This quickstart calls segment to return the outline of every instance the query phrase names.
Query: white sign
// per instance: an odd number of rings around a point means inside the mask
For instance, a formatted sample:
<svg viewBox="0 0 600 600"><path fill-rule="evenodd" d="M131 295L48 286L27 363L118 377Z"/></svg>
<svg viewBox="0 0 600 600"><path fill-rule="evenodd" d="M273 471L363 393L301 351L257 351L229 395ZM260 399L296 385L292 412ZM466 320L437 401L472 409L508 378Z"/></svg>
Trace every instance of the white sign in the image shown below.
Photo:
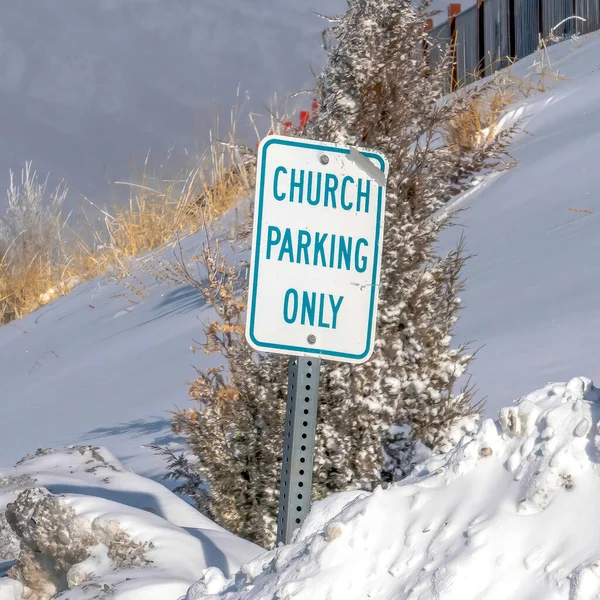
<svg viewBox="0 0 600 600"><path fill-rule="evenodd" d="M366 362L372 353L375 331L386 193L385 188L388 166L385 157L376 152L289 137L269 136L259 146L246 336L251 346L260 351L302 356L318 356L324 359L357 363Z"/></svg>

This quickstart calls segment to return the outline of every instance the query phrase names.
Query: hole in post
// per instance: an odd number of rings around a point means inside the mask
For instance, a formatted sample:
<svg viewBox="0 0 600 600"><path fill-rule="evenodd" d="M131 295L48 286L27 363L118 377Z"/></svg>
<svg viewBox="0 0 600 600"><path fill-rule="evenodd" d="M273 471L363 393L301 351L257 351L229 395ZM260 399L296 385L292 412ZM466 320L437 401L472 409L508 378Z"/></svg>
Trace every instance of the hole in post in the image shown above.
<svg viewBox="0 0 600 600"><path fill-rule="evenodd" d="M310 386L311 385L306 385L306 389L307 391L311 389Z"/></svg>
<svg viewBox="0 0 600 600"><path fill-rule="evenodd" d="M307 462L306 461L306 460L303 456L301 459L300 457L300 462L303 463Z"/></svg>
<svg viewBox="0 0 600 600"><path fill-rule="evenodd" d="M297 506L296 508L297 512L301 512L302 511L302 507L301 506Z"/></svg>
<svg viewBox="0 0 600 600"><path fill-rule="evenodd" d="M313 377L312 376L311 373L306 373L306 377L309 378Z"/></svg>
<svg viewBox="0 0 600 600"><path fill-rule="evenodd" d="M306 439L307 438L307 434L305 433L302 434L302 439Z"/></svg>
<svg viewBox="0 0 600 600"><path fill-rule="evenodd" d="M306 451L306 446L303 445L302 447L301 445L301 449L302 451Z"/></svg>
<svg viewBox="0 0 600 600"><path fill-rule="evenodd" d="M303 482L298 482L298 486L300 487L303 487L304 483L303 485Z"/></svg>
<svg viewBox="0 0 600 600"><path fill-rule="evenodd" d="M308 422L304 421L303 424L304 427L307 427L308 426Z"/></svg>
<svg viewBox="0 0 600 600"><path fill-rule="evenodd" d="M308 409L304 409L304 414L307 415L309 414L309 410Z"/></svg>
<svg viewBox="0 0 600 600"><path fill-rule="evenodd" d="M310 361L307 361L307 364L309 367L312 366L312 361L308 360Z"/></svg>
<svg viewBox="0 0 600 600"><path fill-rule="evenodd" d="M300 524L301 523L301 519L299 518L297 518L296 521L297 524Z"/></svg>
<svg viewBox="0 0 600 600"><path fill-rule="evenodd" d="M304 470L302 469L300 469L299 472L300 475L304 475Z"/></svg>

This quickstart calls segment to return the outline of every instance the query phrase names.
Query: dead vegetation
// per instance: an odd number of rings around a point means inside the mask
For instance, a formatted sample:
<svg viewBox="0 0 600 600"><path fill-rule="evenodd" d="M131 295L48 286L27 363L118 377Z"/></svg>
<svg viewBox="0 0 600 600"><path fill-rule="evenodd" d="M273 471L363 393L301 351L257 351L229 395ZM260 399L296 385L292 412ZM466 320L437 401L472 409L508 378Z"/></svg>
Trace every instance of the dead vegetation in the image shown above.
<svg viewBox="0 0 600 600"><path fill-rule="evenodd" d="M64 203L69 191L64 183L51 193L28 162L18 182L11 172L7 212L0 220L0 325L15 320L68 293L78 284L107 271L121 277L130 272L133 258L160 247L176 237L180 238L198 231L205 224L221 216L251 190L254 176L253 167L241 156L232 131L229 143L213 142L208 153L174 179L149 175L147 160L139 183L129 183L130 197L128 205L116 207L111 211L92 206L103 215L102 227L94 226L87 219L87 231L76 231L71 227L69 214L65 214Z"/></svg>

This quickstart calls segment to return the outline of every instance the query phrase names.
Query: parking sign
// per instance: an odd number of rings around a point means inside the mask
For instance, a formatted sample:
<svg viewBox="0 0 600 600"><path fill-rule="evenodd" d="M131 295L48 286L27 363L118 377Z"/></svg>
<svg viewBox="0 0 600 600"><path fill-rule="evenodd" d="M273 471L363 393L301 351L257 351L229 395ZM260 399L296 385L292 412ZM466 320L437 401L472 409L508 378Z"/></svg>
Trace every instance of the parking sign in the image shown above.
<svg viewBox="0 0 600 600"><path fill-rule="evenodd" d="M291 137L269 136L259 146L246 334L250 346L260 351L357 363L368 361L373 349L379 285L388 165L384 156L378 152Z"/></svg>

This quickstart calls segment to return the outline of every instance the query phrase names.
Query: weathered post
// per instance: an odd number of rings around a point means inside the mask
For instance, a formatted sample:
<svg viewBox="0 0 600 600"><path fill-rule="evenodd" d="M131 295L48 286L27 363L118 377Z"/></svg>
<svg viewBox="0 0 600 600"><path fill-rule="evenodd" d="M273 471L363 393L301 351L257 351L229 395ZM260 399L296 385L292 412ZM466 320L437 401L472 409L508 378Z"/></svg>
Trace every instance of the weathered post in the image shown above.
<svg viewBox="0 0 600 600"><path fill-rule="evenodd" d="M385 208L385 190L388 167L385 157L375 151L283 136L269 136L262 141L258 149L257 177L246 330L246 339L258 351L290 355L276 542L289 543L295 530L301 526L310 508L318 403L320 360L356 363L366 362L372 354L374 344Z"/></svg>
<svg viewBox="0 0 600 600"><path fill-rule="evenodd" d="M313 473L313 464L317 418L320 358L292 357L289 362L288 381L288 393L286 407L277 534L277 543L289 543L295 530L301 526L309 510Z"/></svg>

